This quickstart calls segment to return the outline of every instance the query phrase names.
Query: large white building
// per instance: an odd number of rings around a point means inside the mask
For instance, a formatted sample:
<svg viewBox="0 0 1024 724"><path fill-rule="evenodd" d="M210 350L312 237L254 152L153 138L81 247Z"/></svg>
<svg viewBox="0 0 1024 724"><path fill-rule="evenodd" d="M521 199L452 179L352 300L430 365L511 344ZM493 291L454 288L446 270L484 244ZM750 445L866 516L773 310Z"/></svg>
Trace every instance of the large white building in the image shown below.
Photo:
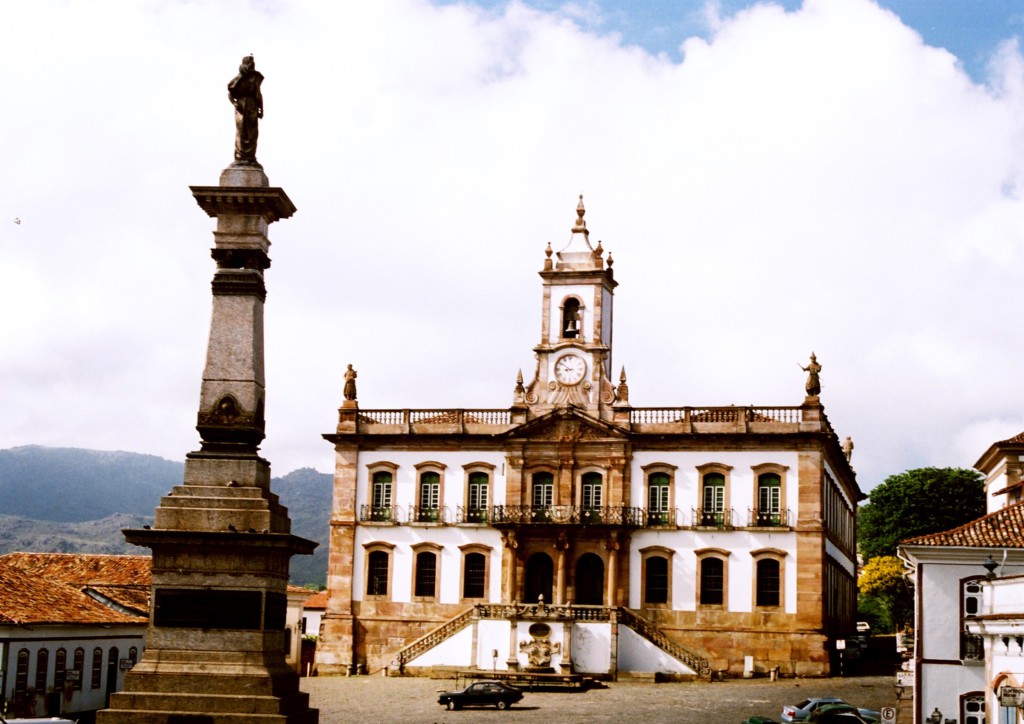
<svg viewBox="0 0 1024 724"><path fill-rule="evenodd" d="M516 379L511 407L499 409L362 409L350 374L336 432L325 436L336 448L327 605L317 657L320 672L447 667L616 674L628 671L686 675L780 669L783 674L827 675L837 640L852 632L855 613L855 507L862 497L848 459L819 402L818 367L812 357L803 404L789 407L633 407L624 374L612 366L614 281L611 258L590 244L581 197L568 245L556 254L548 245L542 272L541 333L531 380Z"/></svg>

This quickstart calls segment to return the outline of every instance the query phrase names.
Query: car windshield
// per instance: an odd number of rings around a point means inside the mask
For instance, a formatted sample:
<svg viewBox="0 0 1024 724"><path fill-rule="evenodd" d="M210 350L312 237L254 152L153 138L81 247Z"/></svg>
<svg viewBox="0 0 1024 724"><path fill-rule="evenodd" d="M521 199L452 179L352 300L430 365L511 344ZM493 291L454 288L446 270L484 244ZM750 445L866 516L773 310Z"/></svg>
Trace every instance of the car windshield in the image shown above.
<svg viewBox="0 0 1024 724"><path fill-rule="evenodd" d="M802 709L804 708L811 703L811 699L806 699L801 702L797 704L796 704L794 708L798 709Z"/></svg>

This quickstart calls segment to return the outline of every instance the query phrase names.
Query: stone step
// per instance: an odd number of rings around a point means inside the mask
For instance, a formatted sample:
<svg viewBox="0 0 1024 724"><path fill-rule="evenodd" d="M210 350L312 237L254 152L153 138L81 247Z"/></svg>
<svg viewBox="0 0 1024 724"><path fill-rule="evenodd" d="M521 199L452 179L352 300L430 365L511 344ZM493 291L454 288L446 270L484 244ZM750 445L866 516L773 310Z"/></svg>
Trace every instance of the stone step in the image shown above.
<svg viewBox="0 0 1024 724"><path fill-rule="evenodd" d="M191 672L175 671L176 666L161 666L158 673L140 672L125 677L123 693L138 694L149 693L195 695L215 694L220 695L241 694L247 696L288 696L298 691L298 674L292 670L273 674L255 671L255 667L222 665L216 667L216 672L201 673L196 671L194 665Z"/></svg>
<svg viewBox="0 0 1024 724"><path fill-rule="evenodd" d="M164 692L121 692L111 695L111 707L138 711L174 711L213 714L284 715L308 710L308 695L300 691L284 697L246 695L242 694L230 695L210 693L196 694L184 694Z"/></svg>
<svg viewBox="0 0 1024 724"><path fill-rule="evenodd" d="M311 709L286 715L276 714L267 715L223 713L217 714L201 714L171 710L161 711L148 711L106 709L97 714L97 724L319 724L319 711Z"/></svg>
<svg viewBox="0 0 1024 724"><path fill-rule="evenodd" d="M163 496L160 501L160 507L167 508L193 508L216 509L245 509L266 510L270 508L270 503L265 499L257 497L225 497L176 495L170 496Z"/></svg>

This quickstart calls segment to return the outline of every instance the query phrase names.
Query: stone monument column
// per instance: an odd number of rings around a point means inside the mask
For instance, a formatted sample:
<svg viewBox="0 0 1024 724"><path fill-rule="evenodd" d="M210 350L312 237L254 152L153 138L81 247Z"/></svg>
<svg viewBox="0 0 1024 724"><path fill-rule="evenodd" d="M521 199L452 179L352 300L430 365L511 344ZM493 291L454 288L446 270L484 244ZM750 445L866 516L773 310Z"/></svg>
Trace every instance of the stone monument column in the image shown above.
<svg viewBox="0 0 1024 724"><path fill-rule="evenodd" d="M270 266L268 228L272 222L290 217L296 209L282 189L273 187L255 159L255 129L247 126L245 151L253 156L239 159L222 173L219 186L191 187L200 208L217 221L212 254L217 266L212 285L213 303L209 342L197 417L201 447L187 455L183 482L160 500L152 528L124 531L127 541L153 550L151 613L146 648L140 662L126 675L124 691L111 696L110 708L99 713L99 724L238 724L255 721L288 724L316 724L318 715L298 687L298 675L285 662L286 589L291 555L312 553L316 543L291 535L289 513L270 489L270 464L257 453L264 436L265 403L263 310L266 293L263 273ZM246 81L258 94L261 74ZM250 57L239 72L256 73Z"/></svg>

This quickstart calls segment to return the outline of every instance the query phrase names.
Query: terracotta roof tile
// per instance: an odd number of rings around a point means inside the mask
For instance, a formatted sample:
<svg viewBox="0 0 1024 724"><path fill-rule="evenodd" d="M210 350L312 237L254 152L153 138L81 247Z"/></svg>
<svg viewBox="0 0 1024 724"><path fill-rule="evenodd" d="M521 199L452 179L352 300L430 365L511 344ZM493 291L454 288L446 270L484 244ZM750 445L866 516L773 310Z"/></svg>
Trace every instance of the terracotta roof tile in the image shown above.
<svg viewBox="0 0 1024 724"><path fill-rule="evenodd" d="M328 597L328 592L327 590L316 593L305 601L304 606L305 609L326 609Z"/></svg>
<svg viewBox="0 0 1024 724"><path fill-rule="evenodd" d="M984 516L952 530L920 536L903 541L900 545L927 546L975 547L1015 548L1024 548L1024 500Z"/></svg>
<svg viewBox="0 0 1024 724"><path fill-rule="evenodd" d="M75 586L92 585L116 585L151 586L151 558L146 556L85 554L37 553L16 552L0 556L0 564L12 566L26 573Z"/></svg>
<svg viewBox="0 0 1024 724"><path fill-rule="evenodd" d="M994 443L997 445L1024 444L1024 432L1020 432L1016 436Z"/></svg>
<svg viewBox="0 0 1024 724"><path fill-rule="evenodd" d="M71 586L24 572L13 566L0 564L0 589L6 592L0 599L0 622L18 624L98 624L102 625L119 624L147 624L147 618L120 613L97 601Z"/></svg>

